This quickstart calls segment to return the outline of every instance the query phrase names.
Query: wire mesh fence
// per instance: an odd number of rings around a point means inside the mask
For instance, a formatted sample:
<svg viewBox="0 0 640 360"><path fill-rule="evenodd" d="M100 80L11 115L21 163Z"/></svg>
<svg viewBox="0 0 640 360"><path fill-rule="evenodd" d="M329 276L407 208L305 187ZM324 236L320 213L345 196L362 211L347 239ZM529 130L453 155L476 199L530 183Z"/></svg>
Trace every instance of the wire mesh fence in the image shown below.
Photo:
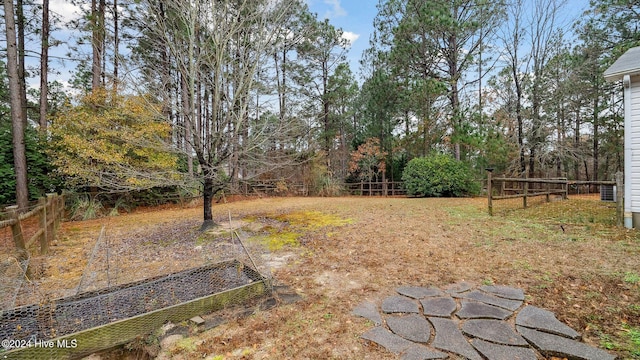
<svg viewBox="0 0 640 360"><path fill-rule="evenodd" d="M259 243L246 241L248 235L230 224L222 230L200 232L198 220L185 220L165 224L153 230L132 232L122 237L111 236L108 227L103 227L91 249L84 271L75 288L43 292L36 280L30 279L25 267L15 261L2 266L0 327L0 339L5 339L0 350L0 357L10 359L65 358L78 356L128 342L139 336L150 333L168 321L177 322L269 293L271 285L271 275L268 263L264 261L267 248Z"/></svg>
<svg viewBox="0 0 640 360"><path fill-rule="evenodd" d="M13 308L15 305L18 292L22 286L26 275L26 270L28 267L28 260L19 261L15 258L9 257L5 257L0 264L0 294L2 295L0 298L0 310Z"/></svg>

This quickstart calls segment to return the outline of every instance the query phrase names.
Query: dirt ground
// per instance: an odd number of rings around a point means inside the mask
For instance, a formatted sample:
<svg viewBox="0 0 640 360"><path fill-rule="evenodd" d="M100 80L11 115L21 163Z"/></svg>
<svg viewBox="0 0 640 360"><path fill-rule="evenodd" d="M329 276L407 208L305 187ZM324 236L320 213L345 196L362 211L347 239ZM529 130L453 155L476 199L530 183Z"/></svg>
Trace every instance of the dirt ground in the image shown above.
<svg viewBox="0 0 640 360"><path fill-rule="evenodd" d="M302 300L234 320L178 343L165 356L175 359L393 359L397 357L359 337L373 324L350 314L354 307L366 300L378 303L400 285L441 286L465 280L478 284L508 285L524 289L527 303L554 311L559 319L582 334L586 343L609 349L622 358L640 359L640 234L634 230L618 229L588 221L582 222L561 214L575 212L579 206L571 200L490 217L486 213L486 199L422 199L348 197L344 198L266 198L213 205L214 218L221 223L228 222L229 216L249 223L260 221L264 224L255 231L290 239L270 247L274 283L288 286L303 296ZM201 207L141 211L93 221L63 223L61 235L50 256L34 260L39 266L38 279L41 289L56 287L74 292L103 225L113 239L121 239L131 250L137 240L157 249L145 262L164 261L163 248L169 246L172 253L180 252L180 233L173 233L170 243L157 238L179 224L196 225L201 216ZM296 220L295 213L321 217L328 216L331 221ZM561 216L554 219L539 215L551 212L549 205ZM187 267L188 262L170 256L168 261ZM192 233L184 241L195 241ZM62 290L57 295L69 295Z"/></svg>

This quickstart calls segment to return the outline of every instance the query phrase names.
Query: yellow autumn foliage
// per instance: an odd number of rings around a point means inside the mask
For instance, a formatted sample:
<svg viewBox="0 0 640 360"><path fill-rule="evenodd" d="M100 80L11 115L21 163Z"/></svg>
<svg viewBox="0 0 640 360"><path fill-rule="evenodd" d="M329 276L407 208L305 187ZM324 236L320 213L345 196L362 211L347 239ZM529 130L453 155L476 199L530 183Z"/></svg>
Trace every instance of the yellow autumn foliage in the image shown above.
<svg viewBox="0 0 640 360"><path fill-rule="evenodd" d="M52 122L51 131L53 145L53 159L59 170L71 180L73 186L93 186L110 190L129 190L171 185L179 176L177 172L178 156L170 151L171 125L160 117L160 106L144 96L122 96L106 90L97 90L82 97L77 105L67 104Z"/></svg>

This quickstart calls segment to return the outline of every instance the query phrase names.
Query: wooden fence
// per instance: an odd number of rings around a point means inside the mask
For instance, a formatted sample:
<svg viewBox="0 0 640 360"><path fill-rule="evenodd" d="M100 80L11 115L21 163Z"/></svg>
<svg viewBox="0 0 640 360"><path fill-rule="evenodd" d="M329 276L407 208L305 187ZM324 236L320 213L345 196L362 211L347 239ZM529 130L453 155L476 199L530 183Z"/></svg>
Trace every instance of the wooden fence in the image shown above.
<svg viewBox="0 0 640 360"><path fill-rule="evenodd" d="M394 181L374 182L363 182L356 183L349 183L345 184L345 189L349 195L376 196L387 196L406 195L406 191L403 186L403 182Z"/></svg>
<svg viewBox="0 0 640 360"><path fill-rule="evenodd" d="M244 195L255 195L260 196L264 195L271 196L309 196L309 187L305 184L294 184L286 183L281 180L260 180L262 181L251 183L244 183L239 190ZM363 182L338 184L337 192L350 195L373 196L393 196L406 195L406 191L401 181L361 181Z"/></svg>
<svg viewBox="0 0 640 360"><path fill-rule="evenodd" d="M54 239L64 212L64 197L56 194L47 194L47 196L39 199L36 206L24 213L18 213L18 206L10 206L6 208L5 219L0 222L0 229L10 227L14 245L16 249L18 260L26 260L29 256L28 249L37 241L39 241L40 247L40 254L47 254L49 249L49 245ZM25 239L25 233L23 230L23 224L28 221L31 225L35 224L35 232Z"/></svg>
<svg viewBox="0 0 640 360"><path fill-rule="evenodd" d="M528 203L531 198L544 196L546 202L551 201L552 196L564 199L567 199L572 188L586 187L586 188L606 186L616 186L617 190L616 205L617 223L621 226L624 218L623 201L624 187L622 173L617 173L615 181L579 181L569 180L565 178L548 179L506 178L492 178L492 174L489 170L487 180L488 212L493 215L493 201L512 199L521 199L522 203L522 208L528 208Z"/></svg>

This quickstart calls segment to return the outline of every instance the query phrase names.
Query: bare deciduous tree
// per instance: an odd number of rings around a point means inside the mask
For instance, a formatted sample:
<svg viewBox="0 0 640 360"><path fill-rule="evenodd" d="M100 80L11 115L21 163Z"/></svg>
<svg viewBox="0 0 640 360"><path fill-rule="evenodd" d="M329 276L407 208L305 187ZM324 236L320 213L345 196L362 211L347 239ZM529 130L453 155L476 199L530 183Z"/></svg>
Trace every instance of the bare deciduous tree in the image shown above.
<svg viewBox="0 0 640 360"><path fill-rule="evenodd" d="M158 47L159 52L166 51L182 82L181 111L184 117L183 125L187 128L185 141L189 144L187 156L195 156L201 172L204 198L203 229L213 225L211 205L214 194L224 188L237 169L232 163L256 164L255 169L273 165L275 156L267 152L269 138L287 131L287 124L280 122L276 124L261 117L258 108L251 117L249 109L253 105L251 94L255 87L256 75L260 69L273 54L275 41L286 30L284 24L287 12L294 0L265 1L225 0L166 1L160 6L154 1L148 0L142 3L150 29L148 40Z"/></svg>

